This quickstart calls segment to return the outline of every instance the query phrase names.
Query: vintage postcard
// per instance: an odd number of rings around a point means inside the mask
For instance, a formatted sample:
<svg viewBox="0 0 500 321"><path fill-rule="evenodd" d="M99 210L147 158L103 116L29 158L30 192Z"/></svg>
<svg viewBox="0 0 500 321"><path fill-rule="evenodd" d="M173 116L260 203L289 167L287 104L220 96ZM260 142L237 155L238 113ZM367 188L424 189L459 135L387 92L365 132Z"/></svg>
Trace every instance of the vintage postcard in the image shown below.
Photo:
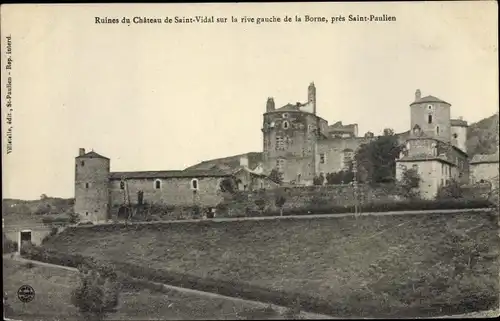
<svg viewBox="0 0 500 321"><path fill-rule="evenodd" d="M499 151L498 4L494 1L399 2L103 4L9 4L1 6L1 43L3 314L7 320L194 320L491 317L499 315Z"/></svg>

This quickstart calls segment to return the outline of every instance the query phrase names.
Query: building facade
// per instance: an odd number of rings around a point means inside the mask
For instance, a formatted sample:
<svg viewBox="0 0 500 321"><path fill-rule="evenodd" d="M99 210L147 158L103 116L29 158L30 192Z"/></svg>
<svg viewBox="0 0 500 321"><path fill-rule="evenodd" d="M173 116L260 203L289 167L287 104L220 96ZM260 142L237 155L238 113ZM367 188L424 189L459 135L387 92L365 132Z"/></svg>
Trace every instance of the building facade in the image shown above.
<svg viewBox="0 0 500 321"><path fill-rule="evenodd" d="M421 93L418 89L415 94L415 100L410 105L411 118L410 123L411 128L409 136L403 144L403 150L397 162L396 179L401 179L405 170L414 169L421 177L420 191L423 198L435 198L440 187L446 185L449 180L456 180L463 184L469 184L469 162L466 147L467 122L462 119L451 119L451 104L433 96L421 97Z"/></svg>

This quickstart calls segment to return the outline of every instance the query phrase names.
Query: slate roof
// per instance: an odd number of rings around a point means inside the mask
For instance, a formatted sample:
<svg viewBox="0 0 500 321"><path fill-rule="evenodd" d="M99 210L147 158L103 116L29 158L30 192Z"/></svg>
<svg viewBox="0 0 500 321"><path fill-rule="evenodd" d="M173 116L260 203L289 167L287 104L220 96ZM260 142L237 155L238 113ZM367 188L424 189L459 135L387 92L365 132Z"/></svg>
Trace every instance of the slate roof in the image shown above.
<svg viewBox="0 0 500 321"><path fill-rule="evenodd" d="M97 153L93 151L92 151L82 155L75 157L78 158L100 158L109 160L110 159Z"/></svg>
<svg viewBox="0 0 500 321"><path fill-rule="evenodd" d="M450 105L449 103L438 98L434 96L430 95L428 95L417 100L410 104L410 105L422 103L444 103Z"/></svg>
<svg viewBox="0 0 500 321"><path fill-rule="evenodd" d="M494 154L479 154L474 156L470 163L471 164L490 163L499 163L499 154L498 152Z"/></svg>
<svg viewBox="0 0 500 321"><path fill-rule="evenodd" d="M124 178L131 179L141 179L172 178L188 178L211 177L222 177L231 176L232 172L215 169L216 170L181 170L159 171L146 171L124 172L111 172L109 176L110 179L120 179Z"/></svg>

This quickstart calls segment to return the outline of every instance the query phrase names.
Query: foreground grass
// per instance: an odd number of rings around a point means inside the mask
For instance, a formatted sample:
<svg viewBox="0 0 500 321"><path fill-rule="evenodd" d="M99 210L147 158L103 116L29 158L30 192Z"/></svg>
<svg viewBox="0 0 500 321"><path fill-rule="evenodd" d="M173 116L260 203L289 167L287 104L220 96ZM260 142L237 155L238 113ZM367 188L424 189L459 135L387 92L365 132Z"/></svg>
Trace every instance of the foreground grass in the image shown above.
<svg viewBox="0 0 500 321"><path fill-rule="evenodd" d="M78 285L78 273L73 271L34 264L32 266L5 258L3 263L4 275L4 290L8 295L8 302L12 310L8 312L5 317L24 320L77 320L81 319L75 307L71 305L70 300L71 291ZM202 296L165 289L162 293L140 288L130 288L120 295L120 304L117 312L108 316L108 320L173 320L214 319L235 319L252 317L263 310L262 306L255 304ZM37 291L34 301L24 304L17 299L16 294L19 287L25 284L31 285ZM273 313L269 316L275 318L284 318L278 313Z"/></svg>
<svg viewBox="0 0 500 321"><path fill-rule="evenodd" d="M340 307L351 316L369 316L377 311L401 311L405 309L417 309L420 316L433 316L439 308L441 314L457 313L458 305L464 312L488 309L497 302L498 288L498 243L497 218L481 213L468 214L380 216L331 218L319 218L308 220L294 220L219 222L122 226L99 226L82 229L69 229L47 242L44 246L69 253L78 253L104 260L109 259L205 277L249 283L269 288L302 293L323 298Z"/></svg>

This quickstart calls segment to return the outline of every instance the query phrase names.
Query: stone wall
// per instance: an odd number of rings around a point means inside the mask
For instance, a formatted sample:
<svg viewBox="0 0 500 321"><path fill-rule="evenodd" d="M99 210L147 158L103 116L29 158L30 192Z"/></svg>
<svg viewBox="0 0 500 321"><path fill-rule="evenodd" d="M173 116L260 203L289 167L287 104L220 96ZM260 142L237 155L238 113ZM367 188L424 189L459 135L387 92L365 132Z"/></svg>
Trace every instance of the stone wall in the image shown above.
<svg viewBox="0 0 500 321"><path fill-rule="evenodd" d="M217 216L237 216L265 211L280 211L275 202L278 196L283 196L286 200L282 210L297 209L303 208L306 209L315 206L350 207L355 205L356 201L354 189L353 185L325 185L323 186L310 186L282 187L270 190L266 190L250 192L240 192L232 196L228 196L218 207ZM400 199L394 186L388 185L384 185L374 188L364 185L359 185L358 192L360 204L371 202L388 202Z"/></svg>

